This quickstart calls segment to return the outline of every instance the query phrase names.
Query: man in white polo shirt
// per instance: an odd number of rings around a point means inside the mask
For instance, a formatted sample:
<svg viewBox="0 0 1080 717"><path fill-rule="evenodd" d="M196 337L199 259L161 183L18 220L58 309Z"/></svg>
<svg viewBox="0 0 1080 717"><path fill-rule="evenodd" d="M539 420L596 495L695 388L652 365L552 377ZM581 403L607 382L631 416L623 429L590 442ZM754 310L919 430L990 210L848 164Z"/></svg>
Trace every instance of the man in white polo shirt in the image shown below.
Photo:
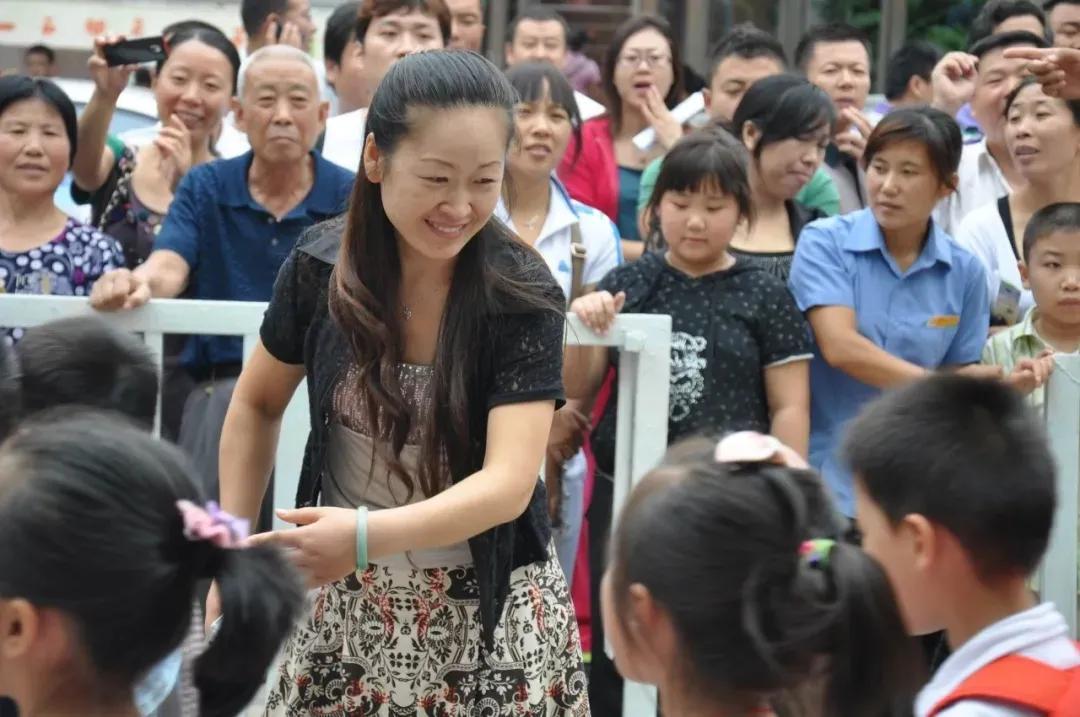
<svg viewBox="0 0 1080 717"><path fill-rule="evenodd" d="M932 80L934 88L933 106L954 116L965 103L970 101L972 113L985 134L983 140L965 145L958 172L958 190L940 203L934 213L934 218L947 234L954 235L962 220L968 213L1009 193L1021 180L1005 145L1004 133L1005 127L1004 107L1006 100L1027 72L1025 60L1005 57L1005 50L1011 47L1047 47L1045 39L1029 32L1017 31L997 34L984 38L973 45L969 54L956 52L947 54L934 70Z"/></svg>
<svg viewBox="0 0 1080 717"><path fill-rule="evenodd" d="M507 68L519 63L531 61L548 61L561 70L565 67L568 56L569 25L561 15L553 10L539 5L526 7L511 23L508 30L508 40L505 50L505 57ZM581 92L574 91L582 123L607 111L604 106Z"/></svg>

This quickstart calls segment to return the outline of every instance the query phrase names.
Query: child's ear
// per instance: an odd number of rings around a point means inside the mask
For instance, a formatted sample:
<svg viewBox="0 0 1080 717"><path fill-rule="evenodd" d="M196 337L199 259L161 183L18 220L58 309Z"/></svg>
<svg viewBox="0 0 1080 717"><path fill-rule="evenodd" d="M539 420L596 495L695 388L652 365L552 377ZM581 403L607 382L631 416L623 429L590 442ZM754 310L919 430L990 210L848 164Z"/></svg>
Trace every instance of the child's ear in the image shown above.
<svg viewBox="0 0 1080 717"><path fill-rule="evenodd" d="M0 657L9 660L18 659L28 654L39 634L40 625L39 614L32 604L22 599L6 600L0 607Z"/></svg>
<svg viewBox="0 0 1080 717"><path fill-rule="evenodd" d="M1023 288L1030 291L1031 290L1030 283L1028 266L1024 260L1020 260L1018 263L1018 269L1022 280Z"/></svg>
<svg viewBox="0 0 1080 717"><path fill-rule="evenodd" d="M902 518L898 527L898 532L910 552L914 567L920 572L924 572L933 567L936 561L939 544L938 528L924 516L920 514L909 514Z"/></svg>

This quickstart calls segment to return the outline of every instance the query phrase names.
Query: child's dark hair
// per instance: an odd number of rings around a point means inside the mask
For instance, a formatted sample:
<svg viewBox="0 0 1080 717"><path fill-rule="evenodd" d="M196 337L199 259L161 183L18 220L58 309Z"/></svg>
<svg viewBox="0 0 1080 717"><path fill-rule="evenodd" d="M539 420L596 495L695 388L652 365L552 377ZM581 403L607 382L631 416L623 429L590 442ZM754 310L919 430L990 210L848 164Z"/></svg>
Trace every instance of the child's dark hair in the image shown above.
<svg viewBox="0 0 1080 717"><path fill-rule="evenodd" d="M1023 258L1026 263L1030 260L1030 256L1038 242L1054 233L1061 232L1075 234L1080 232L1080 203L1072 202L1065 202L1048 205L1037 211L1029 220L1025 229L1023 240Z"/></svg>
<svg viewBox="0 0 1080 717"><path fill-rule="evenodd" d="M13 348L0 338L0 441L4 440L11 432L17 423L21 414L21 404L20 369Z"/></svg>
<svg viewBox="0 0 1080 717"><path fill-rule="evenodd" d="M574 141L575 159L581 148L581 118L573 88L560 69L546 61L521 63L506 70L506 77L517 93L521 102L536 102L542 100L546 93L550 98L551 102L562 107L569 115Z"/></svg>
<svg viewBox="0 0 1080 717"><path fill-rule="evenodd" d="M0 447L0 597L25 599L34 605L59 610L72 620L97 684L119 694L177 648L188 634L196 590L210 577L219 583L223 609L222 629L194 665L202 717L232 717L252 698L299 612L303 596L301 583L278 551L272 548L222 549L207 541L188 541L176 501L187 500L202 505L204 501L180 450L107 413L68 411L25 424Z"/></svg>
<svg viewBox="0 0 1080 717"><path fill-rule="evenodd" d="M19 385L22 415L28 416L36 412L67 405L79 405L119 412L150 430L153 426L157 409L159 374L153 354L135 335L114 329L97 317L78 317L59 320L28 329L13 350L19 367Z"/></svg>
<svg viewBox="0 0 1080 717"><path fill-rule="evenodd" d="M999 382L945 374L934 376L886 395L870 404L849 427L844 449L850 467L868 495L894 525L910 514L919 514L953 533L968 553L982 579L1031 574L1047 547L1056 498L1054 465L1042 425L1020 394Z"/></svg>
<svg viewBox="0 0 1080 717"><path fill-rule="evenodd" d="M833 103L825 92L804 78L788 74L782 74L762 78L750 86L737 107L732 122L734 135L741 139L746 123L752 123L762 135L752 153L755 159L759 159L764 148L771 144L789 139L807 140L823 128L827 128L830 138L834 131L837 118Z"/></svg>
<svg viewBox="0 0 1080 717"><path fill-rule="evenodd" d="M908 637L887 578L880 566L858 548L838 541L841 527L816 474L763 463L717 464L714 442L698 438L671 448L663 464L633 492L613 534L611 578L617 613L626 614L621 602L632 584L642 584L670 616L679 637L689 688L737 704L783 695L773 707L803 714L795 694L812 680L826 679L823 716L892 714L893 705L907 705L920 683L917 653ZM838 540L824 563L815 566L800 556L800 546L812 539Z"/></svg>
<svg viewBox="0 0 1080 717"><path fill-rule="evenodd" d="M12 105L25 100L39 99L59 114L70 146L69 162L73 162L77 147L78 130L76 109L67 94L52 81L41 78L33 78L23 75L0 76L0 116Z"/></svg>
<svg viewBox="0 0 1080 717"><path fill-rule="evenodd" d="M660 203L666 192L696 192L711 188L716 188L735 199L742 217L752 221L754 215L751 189L747 169L747 153L744 145L736 139L718 123L714 123L680 140L664 158L655 186L645 211L656 220Z"/></svg>
<svg viewBox="0 0 1080 717"><path fill-rule="evenodd" d="M940 110L924 106L899 109L889 113L877 124L867 141L863 156L863 167L868 168L876 155L892 144L905 141L917 141L926 148L932 170L941 184L955 189L958 169L963 149L963 140L959 126L953 118Z"/></svg>

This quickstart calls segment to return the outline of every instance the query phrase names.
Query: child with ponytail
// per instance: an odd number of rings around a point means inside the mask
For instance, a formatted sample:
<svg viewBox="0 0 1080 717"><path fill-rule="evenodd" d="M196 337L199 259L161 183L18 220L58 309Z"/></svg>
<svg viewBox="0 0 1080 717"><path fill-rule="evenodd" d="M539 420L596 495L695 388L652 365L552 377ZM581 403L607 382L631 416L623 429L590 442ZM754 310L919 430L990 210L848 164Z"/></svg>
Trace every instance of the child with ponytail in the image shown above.
<svg viewBox="0 0 1080 717"><path fill-rule="evenodd" d="M183 711L185 716L222 717L236 715L255 694L302 604L302 586L282 556L272 547L239 549L247 527L204 501L180 452L118 416L81 409L47 413L21 424L0 448L0 694L14 700L22 717L65 715L124 717L138 715L133 689L137 681L181 645L196 616L197 584L213 578L220 587L224 619L215 640L189 664Z"/></svg>
<svg viewBox="0 0 1080 717"><path fill-rule="evenodd" d="M658 685L664 714L739 717L751 715L820 715L824 717L911 715L911 699L921 680L918 653L908 636L882 569L859 549L838 540L841 532L820 482L797 454L772 437L746 432L732 434L718 443L694 439L672 447L664 463L637 485L622 513L613 538L610 564L602 586L604 621L617 668L625 678Z"/></svg>

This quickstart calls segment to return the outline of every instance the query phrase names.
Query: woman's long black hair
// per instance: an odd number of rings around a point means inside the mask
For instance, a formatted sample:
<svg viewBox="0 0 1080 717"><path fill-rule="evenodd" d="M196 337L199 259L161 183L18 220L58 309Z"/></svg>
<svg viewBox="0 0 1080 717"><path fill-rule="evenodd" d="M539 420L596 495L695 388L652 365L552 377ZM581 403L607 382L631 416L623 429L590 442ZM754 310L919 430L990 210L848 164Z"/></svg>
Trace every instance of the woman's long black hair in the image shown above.
<svg viewBox="0 0 1080 717"><path fill-rule="evenodd" d="M430 413L418 419L423 422L421 454L415 480L398 459L409 435L411 420L396 372L403 353L403 331L400 307L401 266L395 229L384 211L380 184L371 182L361 163L351 200L351 206L330 292L330 312L346 336L360 372L361 400L378 439L389 442L393 454L387 457L391 471L411 492L418 486L426 497L436 494L446 485L447 472L459 480L473 470L471 458L486 439L471 417L478 410L487 411L484 378L493 371L495 326L511 320L508 315L544 313L562 321L563 296L551 296L542 258L511 235L498 221L491 218L458 255L440 328L433 370ZM518 95L495 65L473 52L447 50L417 53L396 62L377 88L367 115L366 129L383 157L390 159L399 142L415 129L411 110L491 107L505 112L507 147L513 132L512 110ZM507 249L516 249L517 260L507 260Z"/></svg>
<svg viewBox="0 0 1080 717"><path fill-rule="evenodd" d="M299 612L303 597L301 582L277 550L272 548L222 549L206 541L188 541L176 501L187 500L202 505L205 501L181 452L115 414L67 408L45 413L19 427L0 448L0 598L21 598L36 606L58 610L72 620L96 690L109 699L130 692L138 679L180 646L189 631L196 592L209 578L218 581L224 614L220 632L193 666L202 717L232 717L251 700Z"/></svg>

